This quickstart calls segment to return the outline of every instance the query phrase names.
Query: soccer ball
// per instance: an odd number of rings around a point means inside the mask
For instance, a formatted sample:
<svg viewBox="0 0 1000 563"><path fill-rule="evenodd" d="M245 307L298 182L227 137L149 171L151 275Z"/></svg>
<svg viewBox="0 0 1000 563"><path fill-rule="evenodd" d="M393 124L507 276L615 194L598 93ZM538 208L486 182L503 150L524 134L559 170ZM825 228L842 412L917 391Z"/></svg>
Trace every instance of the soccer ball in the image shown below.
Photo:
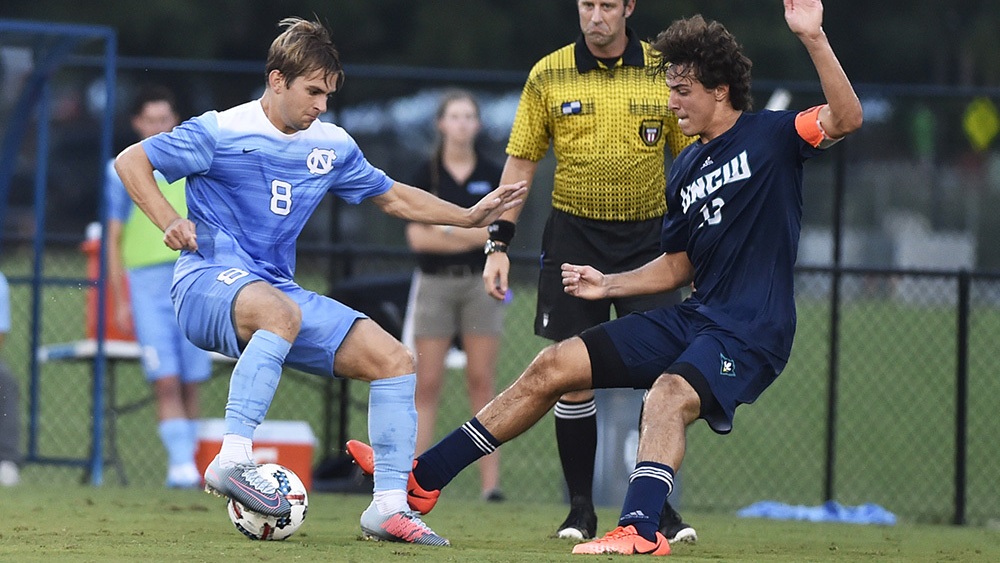
<svg viewBox="0 0 1000 563"><path fill-rule="evenodd" d="M227 505L228 514L236 529L248 538L256 540L284 540L297 531L306 517L308 502L307 492L302 482L293 471L279 464L268 463L260 466L258 471L268 479L289 502L291 506L291 514L287 517L279 518L250 511L237 501L230 499Z"/></svg>

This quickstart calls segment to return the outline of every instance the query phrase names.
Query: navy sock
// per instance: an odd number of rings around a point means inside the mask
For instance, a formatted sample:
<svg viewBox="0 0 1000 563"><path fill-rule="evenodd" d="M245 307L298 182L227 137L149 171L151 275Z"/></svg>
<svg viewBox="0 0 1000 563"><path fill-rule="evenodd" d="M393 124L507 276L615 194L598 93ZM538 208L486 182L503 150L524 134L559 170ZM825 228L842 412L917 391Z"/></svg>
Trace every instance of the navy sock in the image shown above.
<svg viewBox="0 0 1000 563"><path fill-rule="evenodd" d="M619 526L633 525L638 533L649 541L655 541L661 512L665 500L672 491L674 472L672 468L663 464L647 461L638 463L631 475L619 522Z"/></svg>
<svg viewBox="0 0 1000 563"><path fill-rule="evenodd" d="M413 470L414 477L419 485L426 490L440 490L466 467L482 457L495 451L501 444L477 419L473 418L447 436L430 449L418 457L418 464Z"/></svg>

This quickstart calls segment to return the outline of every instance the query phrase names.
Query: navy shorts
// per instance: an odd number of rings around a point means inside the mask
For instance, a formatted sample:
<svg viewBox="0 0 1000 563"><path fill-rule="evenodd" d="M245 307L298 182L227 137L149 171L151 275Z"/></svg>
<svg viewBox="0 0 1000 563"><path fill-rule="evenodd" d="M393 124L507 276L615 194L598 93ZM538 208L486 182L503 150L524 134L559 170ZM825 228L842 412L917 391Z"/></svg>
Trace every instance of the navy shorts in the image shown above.
<svg viewBox="0 0 1000 563"><path fill-rule="evenodd" d="M752 403L779 375L768 355L695 311L694 306L683 303L676 306L638 313L607 322L580 334L587 347L591 362L594 388L623 388L649 389L661 374L671 373L683 376L701 397L701 415L715 432L722 434L730 432L736 407L744 403Z"/></svg>
<svg viewBox="0 0 1000 563"><path fill-rule="evenodd" d="M207 266L176 279L172 289L172 295L179 323L186 336L201 348L214 351L237 359L246 343L238 340L233 319L233 308L237 295L248 283L267 281L240 268L221 266ZM294 301L300 308L302 316L300 331L285 360L285 365L309 373L324 376L333 376L333 357L356 320L367 316L339 302L305 289L293 283L273 285Z"/></svg>

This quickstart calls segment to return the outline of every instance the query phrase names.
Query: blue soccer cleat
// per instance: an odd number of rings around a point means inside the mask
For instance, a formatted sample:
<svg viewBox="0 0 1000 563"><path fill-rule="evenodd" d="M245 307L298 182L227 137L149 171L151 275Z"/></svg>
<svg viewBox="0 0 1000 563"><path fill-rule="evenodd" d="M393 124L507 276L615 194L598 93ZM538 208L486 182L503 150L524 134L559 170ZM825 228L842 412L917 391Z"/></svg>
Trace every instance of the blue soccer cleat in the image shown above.
<svg viewBox="0 0 1000 563"><path fill-rule="evenodd" d="M205 488L207 492L232 499L243 505L246 509L266 516L287 517L291 512L291 506L286 498L259 472L256 464L238 464L228 468L222 468L217 455L205 471Z"/></svg>

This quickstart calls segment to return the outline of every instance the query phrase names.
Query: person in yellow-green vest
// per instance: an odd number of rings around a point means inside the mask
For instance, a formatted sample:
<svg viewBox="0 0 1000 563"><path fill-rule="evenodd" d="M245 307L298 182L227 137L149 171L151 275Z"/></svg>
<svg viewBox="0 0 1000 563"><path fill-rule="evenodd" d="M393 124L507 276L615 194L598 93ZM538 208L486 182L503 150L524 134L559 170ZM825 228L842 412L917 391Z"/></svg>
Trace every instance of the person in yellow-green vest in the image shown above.
<svg viewBox="0 0 1000 563"><path fill-rule="evenodd" d="M154 389L158 421L158 433L166 450L168 465L165 485L174 488L200 487L202 477L194 462L197 444L196 421L200 415L198 385L210 376L211 359L207 352L196 347L181 333L170 297L174 263L180 254L163 244L163 234L133 203L110 162L105 178L104 195L108 216L108 294L114 305L114 316L108 320L124 331L132 328L141 347L143 368ZM173 94L165 88L151 86L141 90L131 108L131 126L141 140L172 129L180 122ZM157 183L169 202L182 215L186 215L185 180L181 179L171 184L156 171Z"/></svg>

